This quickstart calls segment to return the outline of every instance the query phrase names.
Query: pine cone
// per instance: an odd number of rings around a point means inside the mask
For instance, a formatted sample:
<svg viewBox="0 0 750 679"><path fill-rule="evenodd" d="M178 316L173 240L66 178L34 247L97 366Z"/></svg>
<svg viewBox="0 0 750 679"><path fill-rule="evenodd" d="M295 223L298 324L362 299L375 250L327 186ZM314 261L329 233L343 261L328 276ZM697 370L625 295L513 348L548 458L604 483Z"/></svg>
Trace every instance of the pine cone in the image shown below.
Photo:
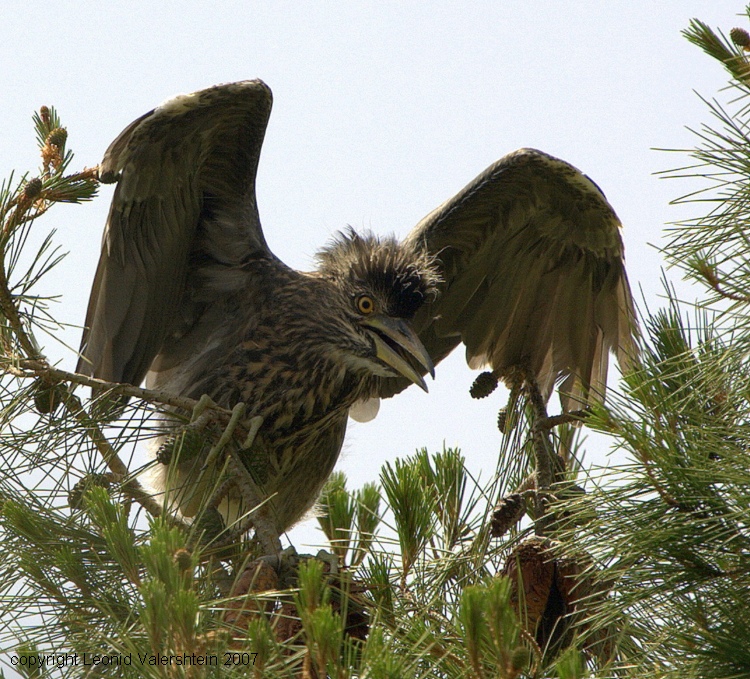
<svg viewBox="0 0 750 679"><path fill-rule="evenodd" d="M745 50L750 49L750 35L747 30L742 28L736 27L730 30L730 37L733 43L739 47L741 47Z"/></svg>
<svg viewBox="0 0 750 679"><path fill-rule="evenodd" d="M481 399L490 395L498 386L498 380L493 372L486 371L479 374L476 378L470 389L470 394L472 398Z"/></svg>
<svg viewBox="0 0 750 679"><path fill-rule="evenodd" d="M500 499L493 510L491 521L491 536L495 538L501 537L526 514L526 508L524 498L520 493L513 493Z"/></svg>

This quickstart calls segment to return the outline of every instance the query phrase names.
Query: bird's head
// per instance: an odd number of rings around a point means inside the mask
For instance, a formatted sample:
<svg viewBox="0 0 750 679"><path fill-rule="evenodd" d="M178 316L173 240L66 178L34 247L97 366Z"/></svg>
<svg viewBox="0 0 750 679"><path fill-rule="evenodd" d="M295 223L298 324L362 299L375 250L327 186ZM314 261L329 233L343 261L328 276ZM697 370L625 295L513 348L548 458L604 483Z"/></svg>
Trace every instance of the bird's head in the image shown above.
<svg viewBox="0 0 750 679"><path fill-rule="evenodd" d="M428 371L434 378L434 367L431 358L411 325L415 312L429 299L435 295L439 277L432 257L391 237L380 238L368 233L360 236L350 228L317 254L319 274L333 283L337 289L347 322L347 362L355 368L383 377L404 376L427 391L422 375Z"/></svg>

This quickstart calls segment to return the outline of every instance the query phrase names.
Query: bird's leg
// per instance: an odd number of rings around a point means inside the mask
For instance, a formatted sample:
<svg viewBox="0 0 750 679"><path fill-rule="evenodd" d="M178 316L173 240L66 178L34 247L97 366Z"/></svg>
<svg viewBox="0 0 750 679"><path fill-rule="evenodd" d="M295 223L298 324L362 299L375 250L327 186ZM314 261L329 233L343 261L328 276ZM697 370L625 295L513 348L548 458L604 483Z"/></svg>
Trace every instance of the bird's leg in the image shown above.
<svg viewBox="0 0 750 679"><path fill-rule="evenodd" d="M278 554L281 550L281 543L264 506L269 500L257 485L239 455L235 447L231 446L222 475L228 472L230 476L218 485L207 505L216 508L232 487L236 487L242 496L246 506L252 507L243 520L237 525L221 540L217 542L216 546L233 543L253 526L260 544L268 554ZM252 447L263 420L261 416L255 416L249 421L250 426L241 450L247 450ZM206 467L215 457L206 460Z"/></svg>
<svg viewBox="0 0 750 679"><path fill-rule="evenodd" d="M206 508L212 509L216 509L223 499L227 496L229 492L235 485L233 477L227 474L229 463L227 459L219 476L220 482L218 483L209 499L206 503Z"/></svg>
<svg viewBox="0 0 750 679"><path fill-rule="evenodd" d="M252 527L261 546L268 554L277 554L281 552L281 545L278 534L273 527L266 505L269 500L257 485L242 460L236 447L230 444L225 469L231 476L219 485L211 498L209 506L217 506L232 486L237 488L244 501L244 505L251 508L244 519L221 541L222 544L232 542ZM202 468L201 475L213 464L217 456L229 443L239 420L245 414L245 403L235 406L230 422L216 446L210 451ZM251 417L249 430L242 446L243 451L252 448L259 430L263 422L263 418L259 416Z"/></svg>
<svg viewBox="0 0 750 679"><path fill-rule="evenodd" d="M277 554L282 551L278 533L275 529L268 511L267 503L270 498L264 496L241 459L237 450L232 447L230 451L230 463L229 468L234 476L234 481L247 506L252 508L248 513L246 519L240 527L244 533L252 525L255 530L256 537L264 550L269 554Z"/></svg>
<svg viewBox="0 0 750 679"><path fill-rule="evenodd" d="M533 372L528 367L517 366L501 372L481 373L472 388L472 396L480 398L494 390L498 378L502 378L510 388L508 403L498 414L498 427L502 433L507 434L514 429L518 421L516 404L524 390L530 410L530 425L534 455L534 470L515 491L499 499L493 511L491 530L494 537L499 537L524 516L526 509L526 498L533 498L536 518L536 532L542 535L553 519L546 512L552 486L564 473L565 466L554 451L549 434L551 428L565 422L580 419L571 415L548 417L546 402Z"/></svg>
<svg viewBox="0 0 750 679"><path fill-rule="evenodd" d="M216 443L209 451L205 460L201 466L195 483L195 487L200 487L206 474L213 466L221 452L226 448L246 411L246 404L239 403L233 408L230 420ZM227 488L226 483L220 482L206 505L214 508L226 494ZM203 417L210 416L209 412L201 412L189 426L193 426ZM206 408L203 396L195 410L203 403ZM220 480L224 475L226 469L219 475ZM208 404L214 403L207 396Z"/></svg>

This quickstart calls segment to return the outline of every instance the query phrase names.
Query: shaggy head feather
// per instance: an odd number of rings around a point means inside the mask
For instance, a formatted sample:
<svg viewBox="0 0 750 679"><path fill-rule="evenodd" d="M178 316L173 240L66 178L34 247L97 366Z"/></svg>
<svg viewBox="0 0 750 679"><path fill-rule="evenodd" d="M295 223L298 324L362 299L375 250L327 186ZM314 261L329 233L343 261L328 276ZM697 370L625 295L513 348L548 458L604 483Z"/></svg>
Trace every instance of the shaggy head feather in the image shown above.
<svg viewBox="0 0 750 679"><path fill-rule="evenodd" d="M370 291L386 301L388 314L395 317L410 319L425 302L435 297L440 278L434 256L399 242L393 237L378 237L369 232L360 235L350 228L317 253L318 271L322 276L339 282L349 288L353 294L364 289Z"/></svg>

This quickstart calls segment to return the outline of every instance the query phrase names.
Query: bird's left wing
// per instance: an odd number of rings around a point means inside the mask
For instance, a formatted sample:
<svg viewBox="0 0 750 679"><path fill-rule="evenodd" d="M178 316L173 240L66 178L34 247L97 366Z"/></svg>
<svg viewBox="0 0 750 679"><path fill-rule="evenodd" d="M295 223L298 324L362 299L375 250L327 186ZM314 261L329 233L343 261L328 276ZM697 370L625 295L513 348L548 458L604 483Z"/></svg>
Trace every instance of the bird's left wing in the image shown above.
<svg viewBox="0 0 750 679"><path fill-rule="evenodd" d="M259 80L221 85L170 100L130 124L108 148L99 170L102 182L117 182L102 245L102 252L90 297L78 370L107 380L140 384L170 330L179 320L181 301L196 269L192 264L210 258L217 260L259 251L270 256L260 225L255 196L255 179L260 151L272 103L271 90ZM202 244L196 236L201 224L214 224L212 237Z"/></svg>
<svg viewBox="0 0 750 679"><path fill-rule="evenodd" d="M569 164L538 151L523 148L502 158L449 200L425 217L406 238L413 247L425 249L437 258L442 281L437 298L420 308L412 324L436 364L463 341L468 363L473 369L489 363L500 377L516 365L530 368L547 398L559 383L564 407L570 408L603 394L610 350L624 366L635 354L636 317L625 271L619 220L601 191L592 181ZM390 396L408 386L404 380L383 379L381 396Z"/></svg>

